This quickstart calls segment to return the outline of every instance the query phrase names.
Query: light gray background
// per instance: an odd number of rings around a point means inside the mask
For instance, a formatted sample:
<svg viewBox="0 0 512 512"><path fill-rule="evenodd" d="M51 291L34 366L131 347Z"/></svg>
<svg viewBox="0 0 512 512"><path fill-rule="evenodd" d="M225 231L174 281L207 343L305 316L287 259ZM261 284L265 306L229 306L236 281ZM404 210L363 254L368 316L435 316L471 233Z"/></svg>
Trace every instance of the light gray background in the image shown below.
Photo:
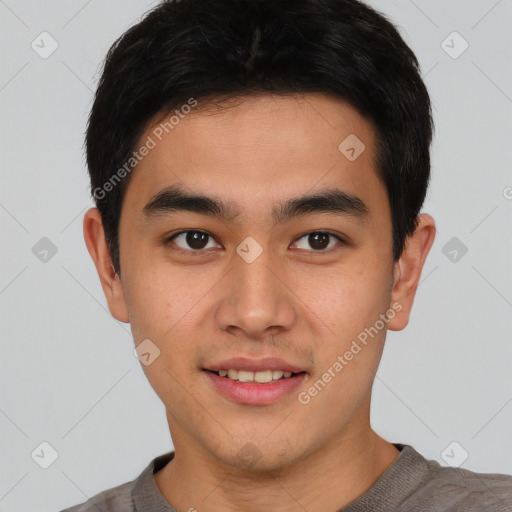
<svg viewBox="0 0 512 512"><path fill-rule="evenodd" d="M63 1L0 0L1 77L0 82L1 155L0 222L2 237L0 273L1 362L0 441L1 448L0 511L56 511L136 477L152 458L171 449L163 406L149 386L134 355L129 327L110 318L95 270L83 242L81 222L85 209L91 205L82 149L83 136L101 61L112 42L155 2L116 0ZM390 332L374 388L373 428L390 441L409 443L426 456L446 464L441 454L454 440L459 443L449 455L461 458L463 448L470 455L461 467L483 472L512 473L512 340L512 199L511 143L512 85L512 2L508 0L376 0L369 2L393 19L419 58L434 106L436 137L433 149L433 179L424 211L435 216L439 232L425 267L409 326L401 333ZM30 46L43 30L49 32L60 46L48 59L41 58ZM58 459L45 471L30 456L44 440L58 451ZM468 50L455 60L440 45L455 30L470 44ZM46 264L33 255L32 246L47 236L59 250ZM442 251L453 236L468 246L467 254L454 263ZM460 49L461 40L447 39L453 53Z"/></svg>

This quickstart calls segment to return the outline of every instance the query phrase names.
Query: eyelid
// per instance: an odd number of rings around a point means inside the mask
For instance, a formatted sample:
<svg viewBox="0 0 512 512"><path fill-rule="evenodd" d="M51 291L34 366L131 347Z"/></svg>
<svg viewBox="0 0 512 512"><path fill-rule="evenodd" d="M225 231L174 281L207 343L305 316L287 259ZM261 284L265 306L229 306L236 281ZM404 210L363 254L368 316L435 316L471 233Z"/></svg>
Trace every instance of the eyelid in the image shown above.
<svg viewBox="0 0 512 512"><path fill-rule="evenodd" d="M309 231L299 236L295 239L293 243L295 243L303 238L316 233L325 234L337 239L339 243L338 245L349 245L349 243L342 235L332 232L328 230L314 229L316 230ZM317 250L307 250L307 252L314 254L325 254L331 251L336 249L336 245L327 249Z"/></svg>
<svg viewBox="0 0 512 512"><path fill-rule="evenodd" d="M201 249L197 250L191 249L185 249L179 246L172 240L180 235L185 234L191 232L196 232L207 235L211 239L219 245L221 245L215 237L210 233L206 231L199 229L184 229L176 232L170 235L166 235L163 239L164 246L173 243L176 247L171 248L172 251L185 254L192 254L196 255L207 254L212 250L210 249Z"/></svg>
<svg viewBox="0 0 512 512"><path fill-rule="evenodd" d="M165 246L172 242L176 247L171 248L175 252L186 254L202 255L211 253L211 249L200 249L196 250L192 249L184 249L174 243L173 239L180 235L192 232L198 232L206 235L216 242L218 245L222 245L216 238L216 237L207 231L199 229L184 229L164 237L163 241ZM312 234L317 233L326 234L337 239L339 243L338 245L349 245L349 243L342 235L326 230L317 229L308 231L296 237L292 243L293 244L302 239ZM327 249L317 250L312 249L310 250L304 250L310 253L319 255L331 252L331 251L336 249L336 245Z"/></svg>

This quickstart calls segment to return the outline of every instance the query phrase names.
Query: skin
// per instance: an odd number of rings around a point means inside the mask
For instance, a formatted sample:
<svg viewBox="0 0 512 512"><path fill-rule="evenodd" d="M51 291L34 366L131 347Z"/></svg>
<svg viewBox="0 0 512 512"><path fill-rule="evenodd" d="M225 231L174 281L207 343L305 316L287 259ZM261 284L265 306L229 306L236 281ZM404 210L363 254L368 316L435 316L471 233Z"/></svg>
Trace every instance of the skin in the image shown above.
<svg viewBox="0 0 512 512"><path fill-rule="evenodd" d="M353 340L396 303L402 310L386 324L389 330L406 328L424 263L435 237L435 222L429 214L423 214L398 263L393 261L391 212L385 186L377 176L375 164L375 132L371 123L342 101L317 93L283 97L269 95L240 99L227 109L197 108L178 123L136 167L127 188L120 219L120 276L114 273L98 210L90 209L84 217L85 241L94 260L112 316L123 322L130 322L136 345L148 338L162 351L150 366L141 365L153 389L164 403L176 457L155 475L156 484L167 501L178 510L220 511L303 510L314 512L340 509L370 488L400 453L370 428L370 392L385 343L385 327L305 406L297 400L297 393L306 390L348 350ZM201 368L238 354L254 358L274 355L299 366L309 373L298 391L268 406L233 403L213 389ZM364 221L347 215L317 212L275 224L270 213L276 204L297 196L334 187L361 198L370 210ZM232 202L241 214L229 222L193 212L175 212L148 218L141 211L161 189L180 183L186 191L208 195ZM164 243L163 239L185 229L211 233L204 256L194 255L184 236ZM350 134L356 134L367 148L355 161L349 161L337 147ZM235 252L238 245L250 235L262 246L263 253L250 265ZM307 233L323 230L346 238L348 245L329 237L329 247L320 251L308 243ZM241 467L237 454L248 442L253 444L262 456L249 467ZM156 117L140 140L144 141L157 123Z"/></svg>

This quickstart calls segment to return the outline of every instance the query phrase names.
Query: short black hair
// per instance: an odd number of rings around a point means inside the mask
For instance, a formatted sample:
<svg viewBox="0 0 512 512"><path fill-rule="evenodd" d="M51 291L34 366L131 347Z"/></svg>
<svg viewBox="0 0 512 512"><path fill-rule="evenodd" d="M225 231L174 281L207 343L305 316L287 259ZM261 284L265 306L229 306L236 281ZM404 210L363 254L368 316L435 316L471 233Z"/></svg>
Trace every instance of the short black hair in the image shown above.
<svg viewBox="0 0 512 512"><path fill-rule="evenodd" d="M133 153L142 134L154 117L191 102L218 100L261 94L285 94L323 92L347 102L375 127L377 135L377 172L386 187L391 209L394 261L399 259L407 238L417 227L417 217L424 201L430 178L430 146L434 129L429 95L421 76L417 59L392 23L382 14L358 0L167 0L160 3L114 42L107 54L88 122L85 144L92 193L103 222L106 238L115 270L120 271L118 229L124 192L136 162Z"/></svg>

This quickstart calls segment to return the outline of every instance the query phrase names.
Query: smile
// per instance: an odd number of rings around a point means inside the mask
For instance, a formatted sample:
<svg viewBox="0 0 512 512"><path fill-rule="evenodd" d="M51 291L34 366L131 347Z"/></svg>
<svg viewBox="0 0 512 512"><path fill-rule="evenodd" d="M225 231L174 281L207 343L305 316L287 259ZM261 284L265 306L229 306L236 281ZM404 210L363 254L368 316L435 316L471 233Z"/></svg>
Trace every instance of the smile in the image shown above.
<svg viewBox="0 0 512 512"><path fill-rule="evenodd" d="M255 372L232 369L227 370L220 370L217 372L209 370L203 370L203 374L205 375L215 391L225 397L238 403L250 405L265 405L273 403L293 393L296 389L304 381L307 376L307 372L294 373L277 370L267 370Z"/></svg>
<svg viewBox="0 0 512 512"><path fill-rule="evenodd" d="M290 378L293 374L292 372L280 370L266 370L254 372L243 370L230 369L228 370L221 370L216 372L220 377L224 377L242 382L248 382L267 383L285 378Z"/></svg>

